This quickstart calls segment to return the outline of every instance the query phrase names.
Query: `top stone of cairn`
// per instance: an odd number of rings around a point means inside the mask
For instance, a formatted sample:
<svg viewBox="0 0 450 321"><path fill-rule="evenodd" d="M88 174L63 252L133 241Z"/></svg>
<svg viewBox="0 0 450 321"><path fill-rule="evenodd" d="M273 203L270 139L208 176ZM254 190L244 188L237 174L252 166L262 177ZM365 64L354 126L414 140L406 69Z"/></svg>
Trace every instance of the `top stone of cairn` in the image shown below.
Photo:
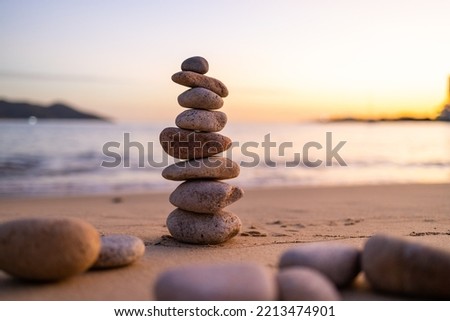
<svg viewBox="0 0 450 321"><path fill-rule="evenodd" d="M189 58L182 62L181 69L183 71L190 71L195 72L201 74L205 74L207 73L209 69L209 65L206 59L202 57L198 56L194 56Z"/></svg>

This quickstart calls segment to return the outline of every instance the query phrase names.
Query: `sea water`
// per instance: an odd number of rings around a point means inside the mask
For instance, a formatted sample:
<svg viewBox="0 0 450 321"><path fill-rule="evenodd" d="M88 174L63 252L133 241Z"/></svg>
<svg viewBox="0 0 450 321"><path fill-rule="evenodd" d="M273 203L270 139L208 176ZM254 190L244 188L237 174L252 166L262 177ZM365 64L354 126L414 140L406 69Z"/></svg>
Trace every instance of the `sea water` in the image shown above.
<svg viewBox="0 0 450 321"><path fill-rule="evenodd" d="M222 133L233 140L233 147L225 155L241 165L240 177L228 181L241 187L306 186L411 183L450 183L450 122L378 122L374 123L352 122L324 123L313 122L297 123L233 123L227 125ZM161 172L163 168L175 161L163 152L158 139L162 129L172 125L167 123L76 121L39 121L35 122L21 121L0 121L0 197L85 195L107 193L124 193L170 191L180 183L162 179Z"/></svg>

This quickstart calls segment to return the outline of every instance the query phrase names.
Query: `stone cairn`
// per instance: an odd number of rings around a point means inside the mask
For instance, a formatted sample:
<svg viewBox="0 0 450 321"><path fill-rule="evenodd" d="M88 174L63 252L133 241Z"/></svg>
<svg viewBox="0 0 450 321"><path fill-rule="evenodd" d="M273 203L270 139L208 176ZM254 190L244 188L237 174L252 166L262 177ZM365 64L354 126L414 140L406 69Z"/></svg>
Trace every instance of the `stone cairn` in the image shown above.
<svg viewBox="0 0 450 321"><path fill-rule="evenodd" d="M239 233L241 226L241 221L235 214L222 210L227 206L240 199L243 195L243 190L220 181L233 178L238 176L240 169L238 164L225 157L213 156L225 151L231 147L231 139L218 133L225 127L227 120L226 114L216 110L223 106L223 97L228 96L228 90L222 82L214 78L205 76L209 69L209 64L204 58L195 56L187 59L181 65L182 71L175 73L171 79L176 83L191 88L178 96L178 102L182 107L189 108L178 115L175 121L177 127L165 128L160 135L160 142L165 152L175 158L184 160L166 167L161 175L168 180L183 181L170 195L170 203L177 207L167 218L167 227L172 236L178 241L196 244L217 244L227 241Z"/></svg>

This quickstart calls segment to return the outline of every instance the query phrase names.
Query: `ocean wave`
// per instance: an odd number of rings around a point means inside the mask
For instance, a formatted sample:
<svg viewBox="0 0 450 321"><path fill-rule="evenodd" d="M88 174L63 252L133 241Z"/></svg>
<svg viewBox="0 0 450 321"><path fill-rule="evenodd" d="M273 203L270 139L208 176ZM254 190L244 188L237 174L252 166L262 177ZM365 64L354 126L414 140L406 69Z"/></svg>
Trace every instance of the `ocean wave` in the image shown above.
<svg viewBox="0 0 450 321"><path fill-rule="evenodd" d="M13 156L0 157L0 176L19 175L23 175L28 173L38 168L42 165L44 161L44 157L35 156L31 155L11 155Z"/></svg>
<svg viewBox="0 0 450 321"><path fill-rule="evenodd" d="M251 130L243 130L243 124L232 125L226 127L230 137L239 142L257 141L261 142L270 127L275 141L276 132L287 141L291 139L296 147L289 153L283 154L275 147L270 150L270 158L262 147L252 150L253 158L236 147L230 157L241 166L241 175L231 182L243 187L264 186L327 185L420 182L450 182L450 140L450 128L432 124L418 128L416 124L391 125L364 127L349 124L336 126L332 129L326 124L290 125L250 125ZM13 195L62 195L170 190L180 183L163 180L161 176L162 168L174 162L171 157L165 157L156 142L154 151L146 149L142 156L139 149L132 147L130 153L124 153L123 133L130 132L133 141L140 141L145 147L149 138L157 139L163 126L149 125L109 125L87 124L81 128L74 124L55 125L43 123L33 127L32 136L28 125L19 123L0 127L0 196L5 197ZM343 166L333 158L327 167L324 133L331 130L336 130L336 142L343 140L349 141L342 149L341 155L347 166ZM102 161L110 162L112 158L104 155L102 148L106 142L116 141L122 146L115 151L121 156L118 166L111 168L102 167ZM300 152L303 143L317 139L325 147L310 153L309 157L295 162L295 152ZM151 166L148 157L160 163L164 160L168 163ZM323 160L316 168L315 160Z"/></svg>

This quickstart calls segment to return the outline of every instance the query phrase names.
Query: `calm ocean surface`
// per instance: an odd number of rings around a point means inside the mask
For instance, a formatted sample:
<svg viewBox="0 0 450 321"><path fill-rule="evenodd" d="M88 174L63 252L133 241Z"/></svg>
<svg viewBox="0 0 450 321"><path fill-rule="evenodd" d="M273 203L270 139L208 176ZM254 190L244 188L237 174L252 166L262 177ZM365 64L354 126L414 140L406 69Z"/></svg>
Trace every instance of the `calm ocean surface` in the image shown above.
<svg viewBox="0 0 450 321"><path fill-rule="evenodd" d="M233 140L235 145L227 155L242 165L240 177L229 181L244 187L335 185L450 182L450 123L434 122L387 122L383 123L328 123L264 124L231 123L221 132ZM174 189L179 183L164 180L161 176L162 167L174 161L162 152L158 139L161 129L173 125L169 123L106 123L91 121L40 121L32 126L26 121L0 121L0 197L65 195L167 191ZM102 166L102 161L111 164L119 161L120 165L113 167ZM342 141L346 142L340 149L336 146ZM310 146L305 157L304 145ZM310 167L321 162L320 166ZM328 155L330 164L326 165ZM336 147L334 158L332 151Z"/></svg>

